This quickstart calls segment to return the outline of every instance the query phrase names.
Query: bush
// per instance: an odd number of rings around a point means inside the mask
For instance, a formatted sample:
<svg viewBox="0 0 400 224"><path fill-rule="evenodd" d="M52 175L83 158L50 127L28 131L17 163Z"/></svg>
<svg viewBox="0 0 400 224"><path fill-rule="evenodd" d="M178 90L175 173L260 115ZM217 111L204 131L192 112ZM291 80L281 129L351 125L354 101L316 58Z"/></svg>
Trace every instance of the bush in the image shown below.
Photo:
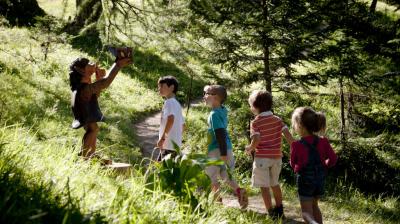
<svg viewBox="0 0 400 224"><path fill-rule="evenodd" d="M392 195L396 196L400 196L400 170L398 167L394 167L385 162L384 159L377 154L378 148L377 146L366 144L349 143L346 147L338 153L339 160L334 170L334 175L336 178L343 179L344 182L355 187L359 188L362 192L374 194L380 194L386 196Z"/></svg>
<svg viewBox="0 0 400 224"><path fill-rule="evenodd" d="M193 153L186 155L180 155L181 151L177 145L174 146L178 154L175 158L170 154L165 157L162 162L152 164L154 168L150 167L148 171L147 178L148 187L152 190L156 190L158 187L165 192L170 193L178 197L182 201L189 204L194 209L198 206L201 196L210 192L211 183L209 177L205 174L204 169L206 166L215 165L220 165L225 164L220 160L215 160L209 159L206 155Z"/></svg>

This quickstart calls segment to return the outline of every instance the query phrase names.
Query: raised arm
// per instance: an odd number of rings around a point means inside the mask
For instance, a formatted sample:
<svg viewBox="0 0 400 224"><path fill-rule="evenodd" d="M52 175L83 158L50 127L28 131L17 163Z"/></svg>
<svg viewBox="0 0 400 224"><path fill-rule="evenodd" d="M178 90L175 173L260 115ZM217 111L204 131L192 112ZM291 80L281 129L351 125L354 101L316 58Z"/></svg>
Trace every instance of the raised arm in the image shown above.
<svg viewBox="0 0 400 224"><path fill-rule="evenodd" d="M121 68L126 66L132 63L132 60L129 58L123 58L125 59L121 59L114 63L108 73L105 77L93 83L93 88L97 90L97 91L101 91L106 88L110 86L116 76Z"/></svg>

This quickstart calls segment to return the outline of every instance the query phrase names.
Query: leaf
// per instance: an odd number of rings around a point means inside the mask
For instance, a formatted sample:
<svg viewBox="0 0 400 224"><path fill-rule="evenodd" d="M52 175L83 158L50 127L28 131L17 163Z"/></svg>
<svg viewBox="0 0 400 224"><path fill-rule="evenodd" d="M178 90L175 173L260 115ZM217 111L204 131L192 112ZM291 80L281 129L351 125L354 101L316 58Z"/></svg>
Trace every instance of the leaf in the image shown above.
<svg viewBox="0 0 400 224"><path fill-rule="evenodd" d="M171 140L172 143L175 151L176 151L178 155L181 155L181 149L180 148L175 141Z"/></svg>

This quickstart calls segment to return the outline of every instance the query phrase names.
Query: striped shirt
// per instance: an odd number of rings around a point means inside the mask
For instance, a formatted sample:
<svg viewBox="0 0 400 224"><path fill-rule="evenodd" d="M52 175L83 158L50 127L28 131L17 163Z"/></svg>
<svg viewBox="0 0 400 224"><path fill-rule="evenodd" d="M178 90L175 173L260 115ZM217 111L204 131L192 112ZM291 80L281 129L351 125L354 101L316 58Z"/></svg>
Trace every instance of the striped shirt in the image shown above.
<svg viewBox="0 0 400 224"><path fill-rule="evenodd" d="M266 111L268 112L263 112L258 115L251 123L250 128L251 138L255 135L260 135L260 141L256 148L256 152L255 156L261 158L279 158L283 157L281 148L282 142L282 131L288 127L283 123L282 119L274 115L273 115L271 111Z"/></svg>

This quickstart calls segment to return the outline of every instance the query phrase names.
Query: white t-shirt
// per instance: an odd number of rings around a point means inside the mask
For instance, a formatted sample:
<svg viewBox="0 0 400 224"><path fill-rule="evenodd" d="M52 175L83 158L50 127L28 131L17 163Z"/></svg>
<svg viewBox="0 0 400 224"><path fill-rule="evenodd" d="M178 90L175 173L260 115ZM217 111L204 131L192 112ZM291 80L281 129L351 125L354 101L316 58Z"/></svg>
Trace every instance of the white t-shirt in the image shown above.
<svg viewBox="0 0 400 224"><path fill-rule="evenodd" d="M166 100L165 100L161 114L161 119L159 133L159 140L164 132L167 121L168 116L172 115L174 116L174 120L173 125L166 137L163 147L163 149L175 150L172 141L174 141L180 148L182 145L182 139L184 119L182 113L182 108L179 102L174 98L170 98Z"/></svg>

